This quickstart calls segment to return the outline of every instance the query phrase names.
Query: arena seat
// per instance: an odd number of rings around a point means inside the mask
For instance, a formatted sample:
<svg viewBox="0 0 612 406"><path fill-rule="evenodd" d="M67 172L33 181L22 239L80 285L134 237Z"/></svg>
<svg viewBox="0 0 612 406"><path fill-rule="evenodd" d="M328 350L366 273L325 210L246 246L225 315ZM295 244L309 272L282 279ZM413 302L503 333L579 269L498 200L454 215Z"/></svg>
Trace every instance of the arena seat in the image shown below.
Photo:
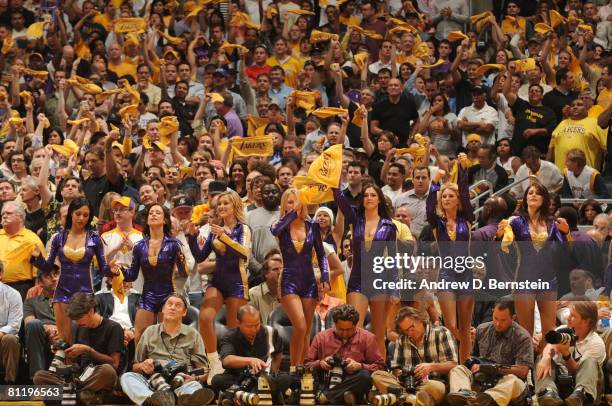
<svg viewBox="0 0 612 406"><path fill-rule="evenodd" d="M283 343L283 354L281 364L281 370L288 370L289 364L289 349L292 332L292 327L289 318L282 307L280 306L273 310L268 319L268 324L276 330ZM316 312L313 321L310 336L310 341L319 332L321 331L322 323L320 318Z"/></svg>
<svg viewBox="0 0 612 406"><path fill-rule="evenodd" d="M189 306L187 309L187 313L182 322L187 325L194 328L199 331L199 309L193 306Z"/></svg>

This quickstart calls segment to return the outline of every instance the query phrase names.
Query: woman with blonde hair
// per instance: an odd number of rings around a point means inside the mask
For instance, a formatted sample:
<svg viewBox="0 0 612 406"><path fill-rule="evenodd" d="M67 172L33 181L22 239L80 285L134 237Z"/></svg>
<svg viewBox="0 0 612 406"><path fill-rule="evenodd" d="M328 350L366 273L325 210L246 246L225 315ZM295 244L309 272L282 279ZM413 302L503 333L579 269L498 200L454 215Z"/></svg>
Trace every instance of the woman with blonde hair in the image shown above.
<svg viewBox="0 0 612 406"><path fill-rule="evenodd" d="M324 294L329 288L329 279L328 266L322 242L319 223L308 218L307 207L299 201L299 192L294 188L289 188L282 194L280 208L281 219L271 227L271 232L277 239L283 258L283 270L279 278L281 303L291 322L293 328L290 346L290 370L294 370L296 365L302 364L309 345L310 331L319 292L319 284ZM318 283L313 267L315 256L320 270L320 277Z"/></svg>
<svg viewBox="0 0 612 406"><path fill-rule="evenodd" d="M458 157L458 183L448 183L440 185L440 180L445 174L443 170L438 171L431 184L429 193L426 203L427 220L432 228L435 238L438 243L439 255L443 258L448 257L469 256L468 245L471 237L470 224L474 219L473 210L469 196L469 187L467 169L467 156L462 152ZM471 343L470 330L474 301L471 289L454 290L450 289L443 289L438 291L438 295L445 325L459 342L459 354L461 364L467 359L471 351ZM467 269L460 273L455 269L442 268L439 272L438 280L449 283L456 282L469 282L471 287L472 275L472 269Z"/></svg>
<svg viewBox="0 0 612 406"><path fill-rule="evenodd" d="M214 318L224 303L226 304L227 327L231 329L238 326L237 312L239 307L248 302L248 284L246 268L251 249L251 231L246 224L245 215L242 200L235 191L226 191L216 196L216 219L210 226L210 234L202 248L198 242L198 233L194 224L189 229L188 241L191 251L198 264L207 259L213 250L216 256L215 267L212 278L205 293L200 312L200 332L204 341L210 365L210 372L208 378L209 385L213 376L224 371L217 350L217 339L213 325Z"/></svg>

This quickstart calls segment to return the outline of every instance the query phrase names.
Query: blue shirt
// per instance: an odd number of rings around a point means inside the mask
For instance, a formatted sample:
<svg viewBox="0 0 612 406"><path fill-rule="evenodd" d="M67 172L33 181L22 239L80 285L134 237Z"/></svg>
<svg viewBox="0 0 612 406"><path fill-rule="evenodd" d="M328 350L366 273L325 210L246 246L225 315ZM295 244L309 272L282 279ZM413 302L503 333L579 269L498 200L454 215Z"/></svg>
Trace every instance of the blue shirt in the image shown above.
<svg viewBox="0 0 612 406"><path fill-rule="evenodd" d="M269 88L269 94L270 98L274 99L278 102L280 110L284 111L286 107L286 99L294 89L283 83L278 91L273 88Z"/></svg>

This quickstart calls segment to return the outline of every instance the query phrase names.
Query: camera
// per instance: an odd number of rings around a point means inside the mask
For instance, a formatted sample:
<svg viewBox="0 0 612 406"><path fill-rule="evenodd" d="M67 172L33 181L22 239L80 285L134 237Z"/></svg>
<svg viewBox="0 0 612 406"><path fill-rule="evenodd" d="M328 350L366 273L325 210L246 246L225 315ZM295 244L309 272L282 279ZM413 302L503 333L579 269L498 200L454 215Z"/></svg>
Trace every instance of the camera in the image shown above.
<svg viewBox="0 0 612 406"><path fill-rule="evenodd" d="M170 360L164 367L157 359L154 363L154 371L148 379L149 386L156 391L170 391L179 387L184 384L184 377L179 374L182 373L189 375L201 375L205 372L202 368L192 369L186 364L182 363L178 363L174 360Z"/></svg>
<svg viewBox="0 0 612 406"><path fill-rule="evenodd" d="M300 405L315 405L315 397L314 372L313 368L308 366L302 365L297 365L296 368L296 373L301 375L300 389L298 391L298 400Z"/></svg>
<svg viewBox="0 0 612 406"><path fill-rule="evenodd" d="M227 399L234 399L245 405L258 405L260 400L258 394L257 395L258 376L253 374L247 367L242 374L238 384L234 384L225 391L223 397Z"/></svg>
<svg viewBox="0 0 612 406"><path fill-rule="evenodd" d="M566 327L562 327L555 330L552 330L546 333L545 338L548 343L553 344L568 344L571 346L575 345L577 339L573 330L573 329Z"/></svg>
<svg viewBox="0 0 612 406"><path fill-rule="evenodd" d="M421 384L421 380L415 376L415 368L411 366L402 368L399 380L402 384L405 390L409 394L416 394L418 386Z"/></svg>
<svg viewBox="0 0 612 406"><path fill-rule="evenodd" d="M372 402L373 406L389 406L397 404L402 405L407 404L408 398L402 387L397 385L389 385L386 394L381 394L374 396Z"/></svg>
<svg viewBox="0 0 612 406"><path fill-rule="evenodd" d="M344 367L346 363L337 353L334 354L329 362L331 369L328 376L328 388L330 389L334 388L337 384L341 383L344 377Z"/></svg>
<svg viewBox="0 0 612 406"><path fill-rule="evenodd" d="M62 340L59 340L52 345L56 350L56 351L49 368L49 371L56 373L58 367L65 365L65 350L71 346Z"/></svg>

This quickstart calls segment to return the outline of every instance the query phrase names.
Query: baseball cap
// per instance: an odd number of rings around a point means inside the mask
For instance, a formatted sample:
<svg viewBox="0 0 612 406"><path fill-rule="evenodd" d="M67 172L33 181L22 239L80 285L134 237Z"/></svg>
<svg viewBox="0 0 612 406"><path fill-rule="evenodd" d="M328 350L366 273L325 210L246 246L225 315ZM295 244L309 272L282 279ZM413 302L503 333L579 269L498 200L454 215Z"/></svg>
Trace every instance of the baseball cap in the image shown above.
<svg viewBox="0 0 612 406"><path fill-rule="evenodd" d="M173 207L174 209L182 207L187 207L192 208L195 204L192 198L188 196L180 196L176 198L175 198L173 203Z"/></svg>
<svg viewBox="0 0 612 406"><path fill-rule="evenodd" d="M485 91L484 87L477 85L478 86L473 86L471 89L471 93L485 93Z"/></svg>
<svg viewBox="0 0 612 406"><path fill-rule="evenodd" d="M127 208L131 208L133 207L133 203L131 198L127 196L121 196L121 197L113 199L111 203L111 208L114 208L118 206L122 206Z"/></svg>
<svg viewBox="0 0 612 406"><path fill-rule="evenodd" d="M214 75L220 75L226 77L228 76L228 71L226 69L222 68L217 68L213 74Z"/></svg>

